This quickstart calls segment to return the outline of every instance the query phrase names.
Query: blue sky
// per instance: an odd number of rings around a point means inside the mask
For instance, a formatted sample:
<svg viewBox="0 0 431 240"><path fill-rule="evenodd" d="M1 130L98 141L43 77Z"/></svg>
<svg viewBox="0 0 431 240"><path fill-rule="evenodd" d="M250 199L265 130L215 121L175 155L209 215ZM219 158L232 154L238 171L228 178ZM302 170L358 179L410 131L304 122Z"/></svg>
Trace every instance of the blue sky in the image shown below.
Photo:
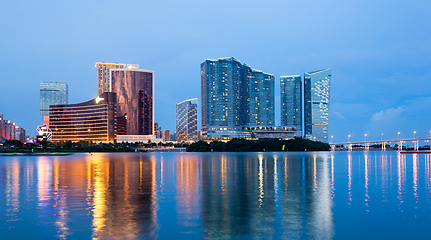
<svg viewBox="0 0 431 240"><path fill-rule="evenodd" d="M189 98L200 98L200 63L208 58L234 57L256 69L273 74L276 78L276 123L280 125L279 92L279 76L297 74L332 67L330 119L330 132L334 142L347 141L347 135L351 135L350 140L363 140L366 132L368 139L380 139L383 132L386 138L396 138L399 131L402 137L413 137L413 131L417 132L416 136L431 136L431 1L356 1L329 0L325 1L274 1L210 0L164 1L15 1L0 1L0 114L27 129L28 135L35 135L35 127L43 122L39 112L39 81L58 81L67 82L69 86L69 103L79 103L93 98L97 95L95 61L139 64L141 69L155 70L155 119L163 129L175 130L175 104Z"/></svg>

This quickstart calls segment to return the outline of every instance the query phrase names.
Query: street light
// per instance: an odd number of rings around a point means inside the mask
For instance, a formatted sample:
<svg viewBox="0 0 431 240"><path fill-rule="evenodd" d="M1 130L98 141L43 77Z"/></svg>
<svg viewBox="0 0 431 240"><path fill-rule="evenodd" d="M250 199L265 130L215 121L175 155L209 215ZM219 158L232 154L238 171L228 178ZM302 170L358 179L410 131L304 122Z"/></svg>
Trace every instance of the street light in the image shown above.
<svg viewBox="0 0 431 240"><path fill-rule="evenodd" d="M399 139L400 131L399 133L398 131L398 141Z"/></svg>
<svg viewBox="0 0 431 240"><path fill-rule="evenodd" d="M366 140L367 134L365 134L365 142Z"/></svg>
<svg viewBox="0 0 431 240"><path fill-rule="evenodd" d="M351 142L349 141L350 135L348 135L348 142ZM430 132L431 134L431 131Z"/></svg>
<svg viewBox="0 0 431 240"><path fill-rule="evenodd" d="M414 139L415 137L416 131L414 131Z"/></svg>
<svg viewBox="0 0 431 240"><path fill-rule="evenodd" d="M333 140L333 136L331 136L331 144Z"/></svg>
<svg viewBox="0 0 431 240"><path fill-rule="evenodd" d="M384 134L382 132L381 137L382 142L383 140L383 136Z"/></svg>

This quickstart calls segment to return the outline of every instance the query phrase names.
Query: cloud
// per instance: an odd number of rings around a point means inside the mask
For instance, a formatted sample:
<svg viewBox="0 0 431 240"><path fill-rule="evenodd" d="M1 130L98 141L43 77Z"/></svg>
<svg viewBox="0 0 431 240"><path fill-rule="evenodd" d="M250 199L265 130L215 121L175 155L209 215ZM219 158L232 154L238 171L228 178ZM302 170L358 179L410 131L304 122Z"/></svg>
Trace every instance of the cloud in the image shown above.
<svg viewBox="0 0 431 240"><path fill-rule="evenodd" d="M344 120L346 119L345 116L344 116L338 112L334 112L332 113L334 117L339 119Z"/></svg>
<svg viewBox="0 0 431 240"><path fill-rule="evenodd" d="M405 108L400 106L401 107L395 108L391 108L383 110L380 111L372 115L371 120L371 121L375 123L379 122L383 122L392 121L398 119L405 110Z"/></svg>

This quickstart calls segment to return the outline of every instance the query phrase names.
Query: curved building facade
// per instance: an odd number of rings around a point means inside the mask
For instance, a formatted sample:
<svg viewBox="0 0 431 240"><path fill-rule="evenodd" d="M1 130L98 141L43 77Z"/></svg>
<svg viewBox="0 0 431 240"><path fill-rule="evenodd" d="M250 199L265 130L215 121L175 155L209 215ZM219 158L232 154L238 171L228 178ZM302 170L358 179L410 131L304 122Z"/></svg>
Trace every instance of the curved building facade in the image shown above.
<svg viewBox="0 0 431 240"><path fill-rule="evenodd" d="M49 115L50 127L53 133L52 136L52 142L74 141L73 142L81 141L110 142L114 141L116 136L116 94L111 92L106 92L97 98L96 98L86 102L77 104L51 105L49 111Z"/></svg>

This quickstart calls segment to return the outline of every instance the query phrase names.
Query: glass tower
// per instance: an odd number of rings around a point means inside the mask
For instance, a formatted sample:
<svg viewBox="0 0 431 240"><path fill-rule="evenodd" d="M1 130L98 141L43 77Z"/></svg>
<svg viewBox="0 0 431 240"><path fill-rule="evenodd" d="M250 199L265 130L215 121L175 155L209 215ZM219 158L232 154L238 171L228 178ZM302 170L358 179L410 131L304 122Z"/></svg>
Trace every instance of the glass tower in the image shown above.
<svg viewBox="0 0 431 240"><path fill-rule="evenodd" d="M193 98L195 99L190 99L176 104L176 125L177 141L181 142L184 141L194 141L198 140L197 112L197 98Z"/></svg>
<svg viewBox="0 0 431 240"><path fill-rule="evenodd" d="M154 135L154 72L152 71L139 69L140 66L128 64L126 69L110 69L110 73L111 79L110 83L112 92L115 92L117 97L117 116L118 130L117 135Z"/></svg>
<svg viewBox="0 0 431 240"><path fill-rule="evenodd" d="M64 82L40 82L40 115L44 116L48 116L49 114L49 106L52 105L64 104L68 104L68 85Z"/></svg>
<svg viewBox="0 0 431 240"><path fill-rule="evenodd" d="M251 126L274 125L274 76L252 68L246 64L242 64L235 57L229 58L221 58L217 60L208 59L201 63L201 87L202 131L203 137L211 139L226 138L231 138L236 137L241 138L246 137L241 134L243 127Z"/></svg>
<svg viewBox="0 0 431 240"><path fill-rule="evenodd" d="M247 91L244 92L243 98L245 99L244 104L245 111L243 112L245 118L243 124L247 126L271 126L275 124L274 119L275 119L274 106L274 85L275 79L273 75L265 73L261 71L252 69L248 66L244 64L246 83Z"/></svg>
<svg viewBox="0 0 431 240"><path fill-rule="evenodd" d="M281 125L289 127L295 127L297 131L302 131L302 83L300 75L294 75L290 76L280 76L280 86L281 108Z"/></svg>
<svg viewBox="0 0 431 240"><path fill-rule="evenodd" d="M305 124L305 137L310 139L327 143L328 141L329 112L330 94L330 81L332 68L311 72L304 74L304 104L305 112L304 110Z"/></svg>

